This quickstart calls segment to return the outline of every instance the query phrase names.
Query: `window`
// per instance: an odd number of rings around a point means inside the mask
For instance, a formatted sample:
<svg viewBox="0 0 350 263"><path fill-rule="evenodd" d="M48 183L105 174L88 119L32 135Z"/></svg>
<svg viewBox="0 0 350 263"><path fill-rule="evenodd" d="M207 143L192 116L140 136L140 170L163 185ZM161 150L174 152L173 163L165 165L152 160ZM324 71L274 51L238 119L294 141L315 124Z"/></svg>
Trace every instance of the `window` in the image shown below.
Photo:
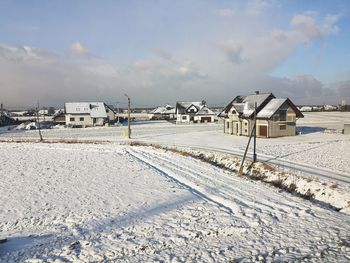
<svg viewBox="0 0 350 263"><path fill-rule="evenodd" d="M84 117L80 117L80 121L84 121Z"/></svg>
<svg viewBox="0 0 350 263"><path fill-rule="evenodd" d="M229 122L227 122L227 129L229 129Z"/></svg>
<svg viewBox="0 0 350 263"><path fill-rule="evenodd" d="M109 109L106 109L106 112L109 113Z"/></svg>
<svg viewBox="0 0 350 263"><path fill-rule="evenodd" d="M286 125L280 125L279 128L280 126L280 130L286 130Z"/></svg>
<svg viewBox="0 0 350 263"><path fill-rule="evenodd" d="M247 131L249 130L245 129L245 133L249 132Z"/></svg>
<svg viewBox="0 0 350 263"><path fill-rule="evenodd" d="M75 118L74 117L70 117L70 121L73 122L75 121Z"/></svg>
<svg viewBox="0 0 350 263"><path fill-rule="evenodd" d="M182 116L182 120L186 120L187 118L187 116Z"/></svg>
<svg viewBox="0 0 350 263"><path fill-rule="evenodd" d="M245 126L247 126L247 124L249 123L245 122Z"/></svg>
<svg viewBox="0 0 350 263"><path fill-rule="evenodd" d="M279 113L279 117L280 121L286 121L286 115L287 111L285 110L280 110Z"/></svg>

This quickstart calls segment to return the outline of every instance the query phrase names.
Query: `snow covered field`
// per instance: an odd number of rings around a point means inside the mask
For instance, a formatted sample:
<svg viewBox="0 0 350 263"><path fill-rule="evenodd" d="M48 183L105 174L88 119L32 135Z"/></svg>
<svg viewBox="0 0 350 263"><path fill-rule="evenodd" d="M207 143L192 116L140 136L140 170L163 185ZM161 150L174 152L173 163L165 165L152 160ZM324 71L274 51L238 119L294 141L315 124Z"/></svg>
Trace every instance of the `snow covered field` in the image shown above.
<svg viewBox="0 0 350 263"><path fill-rule="evenodd" d="M249 180L195 159L155 148L114 144L0 143L1 154L0 159L0 220L1 238L7 237L8 241L0 245L0 262L32 262L99 262L103 261L132 262L166 261L179 262L204 262L237 260L270 262L277 261L345 262L350 260L350 217L256 181ZM194 136L190 131L183 134ZM197 135L205 132L192 132Z"/></svg>
<svg viewBox="0 0 350 263"><path fill-rule="evenodd" d="M258 139L257 144L258 158L265 154L265 159L286 160L306 166L311 166L311 169L325 168L335 173L339 172L344 177L350 173L350 165L348 161L350 158L350 136L346 136L340 133L344 123L350 122L350 112L311 112L305 114L305 118L297 121L298 129L302 131L302 135L289 137L270 139ZM248 138L229 135L223 133L223 124L176 125L163 121L156 121L152 122L137 122L132 124L132 136L133 140L149 143L156 143L166 145L175 145L193 147L199 147L214 150L225 150L239 155L243 153L248 140ZM126 142L126 126L121 127L103 127L79 129L58 129L44 130L43 135L44 139L51 140L85 140L119 142ZM23 139L38 139L38 131L4 131L0 133L0 140ZM330 131L324 129L335 129L335 131ZM350 182L350 176L347 180Z"/></svg>

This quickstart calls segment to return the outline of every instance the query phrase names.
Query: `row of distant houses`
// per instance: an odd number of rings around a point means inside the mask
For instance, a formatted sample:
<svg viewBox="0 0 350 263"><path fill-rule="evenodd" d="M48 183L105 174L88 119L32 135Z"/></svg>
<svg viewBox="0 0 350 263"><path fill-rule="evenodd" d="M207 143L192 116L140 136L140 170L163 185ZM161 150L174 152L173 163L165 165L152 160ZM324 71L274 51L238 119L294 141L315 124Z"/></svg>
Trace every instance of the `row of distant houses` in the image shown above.
<svg viewBox="0 0 350 263"><path fill-rule="evenodd" d="M213 123L217 117L223 119L224 124L223 131L227 134L247 136L251 134L256 118L256 131L258 137L271 137L292 136L296 134L296 120L304 117L300 110L287 98L277 98L271 93L257 93L245 96L237 96L218 114L208 107L205 101L189 102L177 102L175 107L168 105L164 107L157 107L149 113L149 119L156 120L171 120L178 124L203 123ZM116 118L116 113L113 107L101 102L67 102L64 107L64 111L59 113L54 116L54 122L73 127L78 127L101 126L106 124L115 122Z"/></svg>

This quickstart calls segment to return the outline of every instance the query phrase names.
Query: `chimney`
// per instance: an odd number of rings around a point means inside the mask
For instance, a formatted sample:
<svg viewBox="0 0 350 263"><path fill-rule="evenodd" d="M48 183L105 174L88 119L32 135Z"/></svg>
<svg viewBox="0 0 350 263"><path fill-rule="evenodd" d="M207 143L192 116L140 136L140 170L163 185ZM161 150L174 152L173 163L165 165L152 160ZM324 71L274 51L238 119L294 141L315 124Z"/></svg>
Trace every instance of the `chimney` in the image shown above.
<svg viewBox="0 0 350 263"><path fill-rule="evenodd" d="M0 110L3 111L3 104L1 102L1 106Z"/></svg>
<svg viewBox="0 0 350 263"><path fill-rule="evenodd" d="M256 92L255 90L255 94L258 95L259 93L258 89Z"/></svg>

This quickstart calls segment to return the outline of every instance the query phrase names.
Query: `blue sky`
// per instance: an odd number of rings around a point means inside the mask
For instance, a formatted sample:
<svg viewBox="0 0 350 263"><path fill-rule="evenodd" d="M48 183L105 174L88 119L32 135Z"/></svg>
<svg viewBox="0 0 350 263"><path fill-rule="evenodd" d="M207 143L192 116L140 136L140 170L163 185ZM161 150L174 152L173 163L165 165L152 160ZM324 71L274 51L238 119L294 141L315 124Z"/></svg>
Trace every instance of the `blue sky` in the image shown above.
<svg viewBox="0 0 350 263"><path fill-rule="evenodd" d="M0 73L0 82L13 88L4 91L1 99L13 104L29 104L38 97L45 102L58 105L71 97L67 96L50 96L56 90L76 90L71 99L79 99L79 91L86 93L82 99L90 100L112 98L116 100L126 91L133 95L138 104L153 105L171 103L179 99L205 99L213 104L223 103L238 93L249 93L257 89L274 92L278 95L292 97L300 103L321 103L330 89L333 94L329 101L334 103L341 99L349 99L350 51L350 2L345 0L299 1L256 0L248 1L155 1L14 1L0 0L0 41L3 57L0 63L8 73ZM6 52L16 49L19 57L36 53L36 60L30 57L14 63ZM77 78L79 74L88 74L91 79L88 85ZM14 89L20 93L23 89L29 97L19 100L15 94ZM308 93L303 92L303 81L313 85ZM30 78L35 74L43 76L42 83ZM37 86L46 90L46 96L37 94ZM22 45L31 48L31 52L21 50ZM341 83L342 88L338 89L337 83ZM14 80L11 75L19 76Z"/></svg>

